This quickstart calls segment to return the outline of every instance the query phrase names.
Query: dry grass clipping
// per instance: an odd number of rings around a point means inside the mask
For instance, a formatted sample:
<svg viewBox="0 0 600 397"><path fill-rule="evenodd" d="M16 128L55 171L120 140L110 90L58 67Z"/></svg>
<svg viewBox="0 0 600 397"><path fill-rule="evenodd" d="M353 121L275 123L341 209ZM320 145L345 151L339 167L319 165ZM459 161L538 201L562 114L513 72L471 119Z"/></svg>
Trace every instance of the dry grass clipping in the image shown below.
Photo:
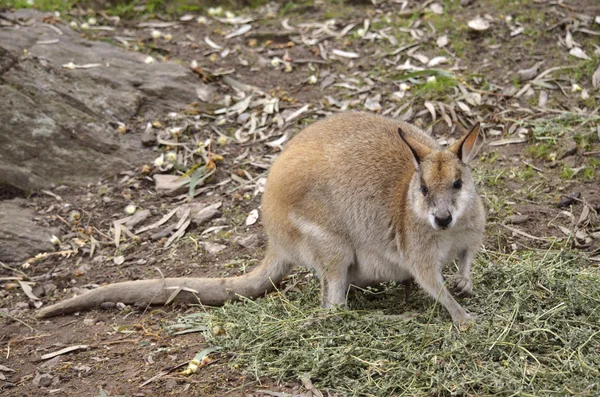
<svg viewBox="0 0 600 397"><path fill-rule="evenodd" d="M529 251L508 255L488 252L480 255L474 269L475 298L462 301L465 307L477 315L477 323L469 329L459 333L450 323L448 314L420 291L405 304L402 287L389 286L379 291L359 291L350 295L351 311L326 311L319 307L318 283L312 279L300 287L301 291L270 295L262 299L229 304L202 314L198 313L178 321L193 327L219 325L225 332L219 336L207 335L209 341L233 354L232 365L256 376L269 376L279 380L297 379L306 373L318 388L345 395L387 396L392 395L428 396L471 395L517 395L530 396L567 395L596 396L600 393L598 383L600 363L600 273L578 254L562 251Z"/></svg>

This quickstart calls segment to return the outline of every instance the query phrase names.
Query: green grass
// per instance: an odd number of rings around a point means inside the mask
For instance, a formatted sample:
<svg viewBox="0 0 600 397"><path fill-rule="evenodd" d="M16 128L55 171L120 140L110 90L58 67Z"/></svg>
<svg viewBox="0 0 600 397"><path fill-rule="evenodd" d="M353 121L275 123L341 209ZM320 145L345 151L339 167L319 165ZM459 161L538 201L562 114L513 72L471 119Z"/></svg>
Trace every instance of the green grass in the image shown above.
<svg viewBox="0 0 600 397"><path fill-rule="evenodd" d="M566 180L570 180L574 178L586 181L592 181L595 177L595 172L593 167L586 166L585 168L577 172L575 169L568 167L564 167L561 169L560 178Z"/></svg>
<svg viewBox="0 0 600 397"><path fill-rule="evenodd" d="M415 85L413 90L416 96L421 97L426 99L439 98L454 91L454 87L456 87L457 83L455 79L448 77L439 76L433 81L428 81L423 84Z"/></svg>
<svg viewBox="0 0 600 397"><path fill-rule="evenodd" d="M550 160L550 156L556 149L556 148L553 142L539 142L535 144L528 146L526 149L527 154L531 157L537 159Z"/></svg>
<svg viewBox="0 0 600 397"><path fill-rule="evenodd" d="M143 15L154 15L159 13L174 16L187 12L196 12L203 11L212 6L221 6L225 9L237 10L241 7L247 7L251 8L260 6L266 4L267 0L229 0L225 1L213 0L204 1L200 2L195 0L119 0L110 2L108 6L103 9L110 15L116 15L126 18L134 18ZM86 9L95 4L93 1L79 0L33 0L32 4L26 0L5 0L0 4L9 8L33 8L45 11L58 11L65 12L76 6Z"/></svg>
<svg viewBox="0 0 600 397"><path fill-rule="evenodd" d="M3 7L19 9L24 8L33 8L38 9L44 11L58 11L62 12L70 10L77 2L77 0L33 0L33 2L26 0L5 0L0 3L0 8Z"/></svg>
<svg viewBox="0 0 600 397"><path fill-rule="evenodd" d="M216 336L207 333L208 342L222 347L233 356L230 364L252 376L269 376L280 381L295 380L306 374L320 390L351 396L387 396L391 395L430 396L504 395L537 396L565 395L596 396L600 393L598 382L600 361L600 274L578 254L562 251L527 251L508 255L486 252L479 257L474 267L475 297L461 303L477 315L477 322L466 331L458 332L450 322L448 314L421 292L414 294L406 304L403 300L403 288L391 286L377 292L360 292L351 294L351 311L326 311L319 307L318 284L315 280L300 284L300 292L275 293L255 301L229 304L205 313L201 311L178 321L191 327L206 326L211 329L218 324L226 333Z"/></svg>

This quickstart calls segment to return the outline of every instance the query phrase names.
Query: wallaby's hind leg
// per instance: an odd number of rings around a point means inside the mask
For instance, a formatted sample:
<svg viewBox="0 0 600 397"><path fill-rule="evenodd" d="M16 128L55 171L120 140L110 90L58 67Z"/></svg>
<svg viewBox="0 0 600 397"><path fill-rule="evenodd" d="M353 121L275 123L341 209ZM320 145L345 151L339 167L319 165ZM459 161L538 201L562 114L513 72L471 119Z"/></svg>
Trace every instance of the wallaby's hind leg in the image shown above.
<svg viewBox="0 0 600 397"><path fill-rule="evenodd" d="M325 308L331 308L335 306L345 306L347 291L349 287L349 269L353 262L353 256L352 251L342 239L328 239L328 241L312 241L306 246L310 246L312 251L311 266L316 269L321 281L322 306Z"/></svg>
<svg viewBox="0 0 600 397"><path fill-rule="evenodd" d="M322 285L326 286L322 293L322 306L325 308L331 308L335 306L346 306L346 297L349 286L348 279L348 269L350 265L349 263L345 268L335 272L325 272L323 275L323 280Z"/></svg>
<svg viewBox="0 0 600 397"><path fill-rule="evenodd" d="M322 306L327 309L336 306L346 306L346 295L349 285L349 271L354 259L354 251L349 241L303 216L292 214L290 217L293 224L301 235L300 244L295 245L296 249L293 255L297 263L315 270L321 281L322 293Z"/></svg>
<svg viewBox="0 0 600 397"><path fill-rule="evenodd" d="M454 323L459 324L464 323L471 320L471 316L467 313L453 297L445 286L442 275L438 266L431 264L423 264L421 263L414 266L415 271L414 274L415 281L427 292L435 299L439 301L442 306L447 309L451 316Z"/></svg>

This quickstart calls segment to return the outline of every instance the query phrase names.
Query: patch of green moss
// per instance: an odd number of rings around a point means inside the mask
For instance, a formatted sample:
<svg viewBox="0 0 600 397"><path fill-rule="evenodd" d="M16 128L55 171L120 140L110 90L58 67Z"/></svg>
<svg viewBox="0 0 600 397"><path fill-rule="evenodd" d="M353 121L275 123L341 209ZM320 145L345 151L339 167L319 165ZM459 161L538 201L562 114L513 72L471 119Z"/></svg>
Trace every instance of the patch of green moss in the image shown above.
<svg viewBox="0 0 600 397"><path fill-rule="evenodd" d="M70 10L77 2L77 0L37 0L33 1L27 0L5 0L0 3L0 8L6 7L7 8L13 8L17 9L26 8L33 8L44 11L58 11L62 12Z"/></svg>
<svg viewBox="0 0 600 397"><path fill-rule="evenodd" d="M448 77L439 76L434 80L425 82L424 84L414 86L414 94L425 99L438 98L451 92L452 92L457 83L455 79Z"/></svg>
<svg viewBox="0 0 600 397"><path fill-rule="evenodd" d="M550 155L553 151L555 146L553 142L543 142L537 143L526 148L526 153L531 157L537 159L541 159L548 160Z"/></svg>

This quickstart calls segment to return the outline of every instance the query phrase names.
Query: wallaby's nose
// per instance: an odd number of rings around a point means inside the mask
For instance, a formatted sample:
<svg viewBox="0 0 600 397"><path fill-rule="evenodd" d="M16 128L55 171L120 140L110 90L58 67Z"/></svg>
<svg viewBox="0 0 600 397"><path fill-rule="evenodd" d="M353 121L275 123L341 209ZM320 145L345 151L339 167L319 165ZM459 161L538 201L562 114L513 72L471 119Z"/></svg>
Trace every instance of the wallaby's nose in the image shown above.
<svg viewBox="0 0 600 397"><path fill-rule="evenodd" d="M452 221L452 217L451 214L447 213L449 214L445 217L441 217L435 216L435 220L436 224L442 228L446 228Z"/></svg>

